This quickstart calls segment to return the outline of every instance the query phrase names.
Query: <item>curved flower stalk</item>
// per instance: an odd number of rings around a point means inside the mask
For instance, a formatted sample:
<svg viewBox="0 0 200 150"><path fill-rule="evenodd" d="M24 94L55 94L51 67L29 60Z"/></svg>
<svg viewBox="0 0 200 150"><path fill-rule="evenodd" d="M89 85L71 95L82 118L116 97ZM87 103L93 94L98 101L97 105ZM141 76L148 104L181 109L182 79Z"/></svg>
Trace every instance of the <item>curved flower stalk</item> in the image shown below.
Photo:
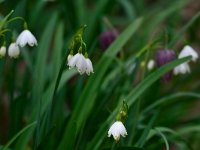
<svg viewBox="0 0 200 150"><path fill-rule="evenodd" d="M182 49L182 50L179 55L178 58L182 58L188 56L192 55L190 56L192 56L191 61L196 62L196 61L198 58L199 57L198 54L191 46L187 45ZM183 63L179 65L174 68L174 73L173 71L174 75L189 73L190 73L190 67L188 63L189 63L189 61L184 63Z"/></svg>
<svg viewBox="0 0 200 150"><path fill-rule="evenodd" d="M108 132L108 136L109 138L112 134L114 139L117 143L120 139L120 136L125 137L128 135L125 127L124 124L123 124L128 116L128 106L126 102L124 101L123 100L123 105L120 107L119 112L117 117L117 121L114 123L113 123Z"/></svg>

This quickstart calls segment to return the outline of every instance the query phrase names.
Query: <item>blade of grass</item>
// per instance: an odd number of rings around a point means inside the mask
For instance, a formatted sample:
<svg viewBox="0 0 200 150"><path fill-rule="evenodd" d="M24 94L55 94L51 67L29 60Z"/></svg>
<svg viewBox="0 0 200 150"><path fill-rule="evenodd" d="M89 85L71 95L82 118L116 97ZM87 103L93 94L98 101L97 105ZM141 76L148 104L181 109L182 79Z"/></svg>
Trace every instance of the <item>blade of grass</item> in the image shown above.
<svg viewBox="0 0 200 150"><path fill-rule="evenodd" d="M154 103L150 105L141 112L141 114L144 114L154 108L163 103L174 99L180 97L184 97L188 96L191 97L200 98L200 94L195 93L191 92L178 92L180 93L171 94L173 95L166 96L160 99L155 101Z"/></svg>
<svg viewBox="0 0 200 150"><path fill-rule="evenodd" d="M70 132L65 132L64 137L69 137L68 136L71 138L69 139L63 139L67 142L60 144L58 149L60 149L73 150L75 146L74 143L75 145L76 133L77 127L77 123L75 122L73 122L73 125L71 129L70 128ZM66 136L65 136L66 134L70 134Z"/></svg>
<svg viewBox="0 0 200 150"><path fill-rule="evenodd" d="M37 148L37 150L43 150L47 144L50 138L51 138L55 131L56 127L56 125L54 125L48 132L43 139Z"/></svg>
<svg viewBox="0 0 200 150"><path fill-rule="evenodd" d="M162 137L166 145L166 150L169 150L169 144L164 134L158 130L154 129L155 131L159 133Z"/></svg>
<svg viewBox="0 0 200 150"><path fill-rule="evenodd" d="M147 126L142 134L142 135L138 142L138 147L141 147L139 148L143 147L144 143L145 145L146 139L150 130L153 126L153 124L155 121L158 115L159 111L160 110L157 110L147 125Z"/></svg>
<svg viewBox="0 0 200 150"><path fill-rule="evenodd" d="M29 128L36 124L38 122L32 122L34 123L30 124L21 130L12 138L11 139L2 149L2 150L6 150L10 145L14 140L15 142L15 139L19 136L25 131Z"/></svg>

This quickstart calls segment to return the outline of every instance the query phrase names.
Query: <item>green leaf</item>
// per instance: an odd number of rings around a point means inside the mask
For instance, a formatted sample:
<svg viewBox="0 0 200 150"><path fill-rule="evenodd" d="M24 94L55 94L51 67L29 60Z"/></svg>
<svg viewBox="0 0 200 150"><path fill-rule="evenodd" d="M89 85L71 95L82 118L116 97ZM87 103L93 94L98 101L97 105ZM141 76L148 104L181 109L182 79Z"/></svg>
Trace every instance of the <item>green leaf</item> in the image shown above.
<svg viewBox="0 0 200 150"><path fill-rule="evenodd" d="M2 29L6 22L8 18L14 11L13 9L5 18L4 16L4 19L0 21L0 33Z"/></svg>
<svg viewBox="0 0 200 150"><path fill-rule="evenodd" d="M3 148L3 149L0 150L6 150L10 145L14 140L15 142L15 139L19 136L26 130L38 122L33 122L33 123L27 126L21 130L12 138L11 139Z"/></svg>
<svg viewBox="0 0 200 150"><path fill-rule="evenodd" d="M169 43L169 47L171 47L178 39L179 41L180 36L195 22L200 16L200 11L188 22L187 23L173 38L173 40Z"/></svg>
<svg viewBox="0 0 200 150"><path fill-rule="evenodd" d="M62 139L66 141L65 143L63 142L62 141L59 147L59 149L73 150L74 148L75 141L76 137L77 123L75 122L73 122L73 125L70 131L71 132L65 132L64 137L65 137L70 137L67 142L67 139ZM65 134L67 134L69 135L65 136Z"/></svg>
<svg viewBox="0 0 200 150"><path fill-rule="evenodd" d="M0 0L0 3L4 2L6 0Z"/></svg>
<svg viewBox="0 0 200 150"><path fill-rule="evenodd" d="M159 111L160 110L157 110L149 122L142 135L138 142L138 147L143 147L144 143L145 145L146 139L151 128L152 128L153 124L155 121L158 115Z"/></svg>
<svg viewBox="0 0 200 150"><path fill-rule="evenodd" d="M118 147L117 150L145 150L143 148L133 147ZM101 150L111 150L111 148L104 148L102 149L98 149Z"/></svg>
<svg viewBox="0 0 200 150"><path fill-rule="evenodd" d="M166 145L166 150L169 150L169 144L164 134L158 130L154 129L154 130L160 134L164 140Z"/></svg>
<svg viewBox="0 0 200 150"><path fill-rule="evenodd" d="M56 128L56 125L54 125L48 132L43 139L37 148L37 150L43 150L47 144L49 140L54 133Z"/></svg>
<svg viewBox="0 0 200 150"><path fill-rule="evenodd" d="M195 93L191 92L178 92L180 93L171 94L173 95L166 96L160 99L155 101L154 103L150 105L146 108L143 110L141 114L144 114L150 110L154 109L156 107L161 104L174 99L176 98L183 97L189 97L187 96L191 97L200 98L200 94Z"/></svg>
<svg viewBox="0 0 200 150"><path fill-rule="evenodd" d="M0 145L0 150L3 148L3 147L4 146ZM5 150L13 150L9 148L8 148Z"/></svg>

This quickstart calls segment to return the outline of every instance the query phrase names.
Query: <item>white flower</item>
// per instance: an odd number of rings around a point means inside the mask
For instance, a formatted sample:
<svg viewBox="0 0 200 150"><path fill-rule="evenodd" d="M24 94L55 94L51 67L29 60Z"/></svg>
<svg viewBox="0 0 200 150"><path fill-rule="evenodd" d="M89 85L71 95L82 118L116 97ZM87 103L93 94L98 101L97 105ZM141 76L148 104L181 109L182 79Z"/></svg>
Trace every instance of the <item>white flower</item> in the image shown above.
<svg viewBox="0 0 200 150"><path fill-rule="evenodd" d="M68 63L69 69L73 68L75 65L77 67L77 71L82 75L86 70L87 66L87 63L85 57L81 54L77 53L74 57L72 57Z"/></svg>
<svg viewBox="0 0 200 150"><path fill-rule="evenodd" d="M112 136L110 135L112 134L115 140L118 141L119 141L120 137L120 135L124 137L128 136L127 135L126 129L125 128L122 122L120 121L116 121L110 128L108 132L108 137Z"/></svg>
<svg viewBox="0 0 200 150"><path fill-rule="evenodd" d="M182 50L179 55L178 58L182 58L188 56L190 56L191 54L192 58L191 60L194 62L196 62L197 57L198 59L198 54L191 46L187 45L182 49ZM189 62L185 62L175 67L173 73L176 75L180 74L179 73L181 74L190 73L190 68L188 63L190 62L188 61Z"/></svg>
<svg viewBox="0 0 200 150"><path fill-rule="evenodd" d="M67 60L68 58L68 63L70 60L70 59L74 56L70 54L69 53Z"/></svg>
<svg viewBox="0 0 200 150"><path fill-rule="evenodd" d="M34 36L30 31L26 29L27 30L25 30L19 35L17 39L16 44L20 45L22 47L26 45L27 43L31 46L34 46L34 44L37 45L37 41Z"/></svg>
<svg viewBox="0 0 200 150"><path fill-rule="evenodd" d="M190 56L191 54L192 58L191 60L194 62L196 62L197 57L198 59L198 54L191 46L188 45L184 46L184 47L180 53L178 57L178 58L182 58L188 56Z"/></svg>
<svg viewBox="0 0 200 150"><path fill-rule="evenodd" d="M18 45L15 44L17 43L11 43L8 49L8 54L12 59L12 57L17 58L20 52Z"/></svg>
<svg viewBox="0 0 200 150"><path fill-rule="evenodd" d="M173 75L178 75L179 73L184 74L188 72L189 74L190 72L190 68L188 63L186 62L184 63L183 63L174 68L173 73L175 74Z"/></svg>
<svg viewBox="0 0 200 150"><path fill-rule="evenodd" d="M149 61L147 65L147 67L149 71L153 69L155 65L155 61L153 59L149 60Z"/></svg>
<svg viewBox="0 0 200 150"><path fill-rule="evenodd" d="M0 58L4 57L6 53L6 47L4 46L2 46L0 50Z"/></svg>
<svg viewBox="0 0 200 150"><path fill-rule="evenodd" d="M94 73L93 70L92 62L91 62L89 58L86 58L87 68L86 67L86 72L89 76L91 74L89 73Z"/></svg>

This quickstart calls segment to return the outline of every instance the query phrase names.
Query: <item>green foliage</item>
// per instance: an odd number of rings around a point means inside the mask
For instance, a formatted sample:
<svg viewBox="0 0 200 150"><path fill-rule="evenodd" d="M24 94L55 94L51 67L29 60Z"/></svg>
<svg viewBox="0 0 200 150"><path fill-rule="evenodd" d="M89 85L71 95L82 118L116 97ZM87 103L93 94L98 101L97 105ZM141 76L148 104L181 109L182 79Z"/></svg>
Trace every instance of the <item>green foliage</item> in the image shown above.
<svg viewBox="0 0 200 150"><path fill-rule="evenodd" d="M200 96L199 73L199 60L195 63L190 63L191 73L174 76L169 83L160 83L159 78L180 64L190 61L191 56L175 60L166 64L159 68L155 67L152 71L147 69L147 64L150 59L155 59L156 50L167 48L174 50L178 57L179 51L185 46L185 42L196 49L200 49L198 36L200 11L191 8L196 5L187 0L170 1L165 2L161 0L152 1L142 0L138 1L124 0L113 0L89 1L83 0L67 1L63 0L47 1L40 0L12 2L0 0L1 15L0 30L11 29L15 38L24 27L21 21L13 23L7 21L13 17L23 17L26 21L30 30L35 36L38 42L38 46L31 47L27 46L20 48L20 57L16 59L9 59L5 57L0 60L0 117L1 121L0 128L0 149L29 149L90 150L106 150L110 149L127 150L140 150L144 149L153 150L168 149L172 146L180 150L199 149L199 129L200 118L198 109ZM72 43L77 37L81 37L87 46L88 58L92 61L94 73L89 76L85 74L81 75L75 69L68 69L67 57L70 52ZM109 128L115 120L124 99L127 103L128 107L125 112L129 112L123 121L128 134L125 138L121 137L117 144L112 137L106 137ZM102 51L100 36L103 31L114 28L119 29L119 34L109 46L106 51ZM11 34L5 33L8 51ZM166 33L159 32L161 28L166 28ZM0 43L3 43L3 36L0 36ZM77 53L76 46L73 55ZM168 41L165 39L168 34ZM77 41L77 45L81 44Z"/></svg>

